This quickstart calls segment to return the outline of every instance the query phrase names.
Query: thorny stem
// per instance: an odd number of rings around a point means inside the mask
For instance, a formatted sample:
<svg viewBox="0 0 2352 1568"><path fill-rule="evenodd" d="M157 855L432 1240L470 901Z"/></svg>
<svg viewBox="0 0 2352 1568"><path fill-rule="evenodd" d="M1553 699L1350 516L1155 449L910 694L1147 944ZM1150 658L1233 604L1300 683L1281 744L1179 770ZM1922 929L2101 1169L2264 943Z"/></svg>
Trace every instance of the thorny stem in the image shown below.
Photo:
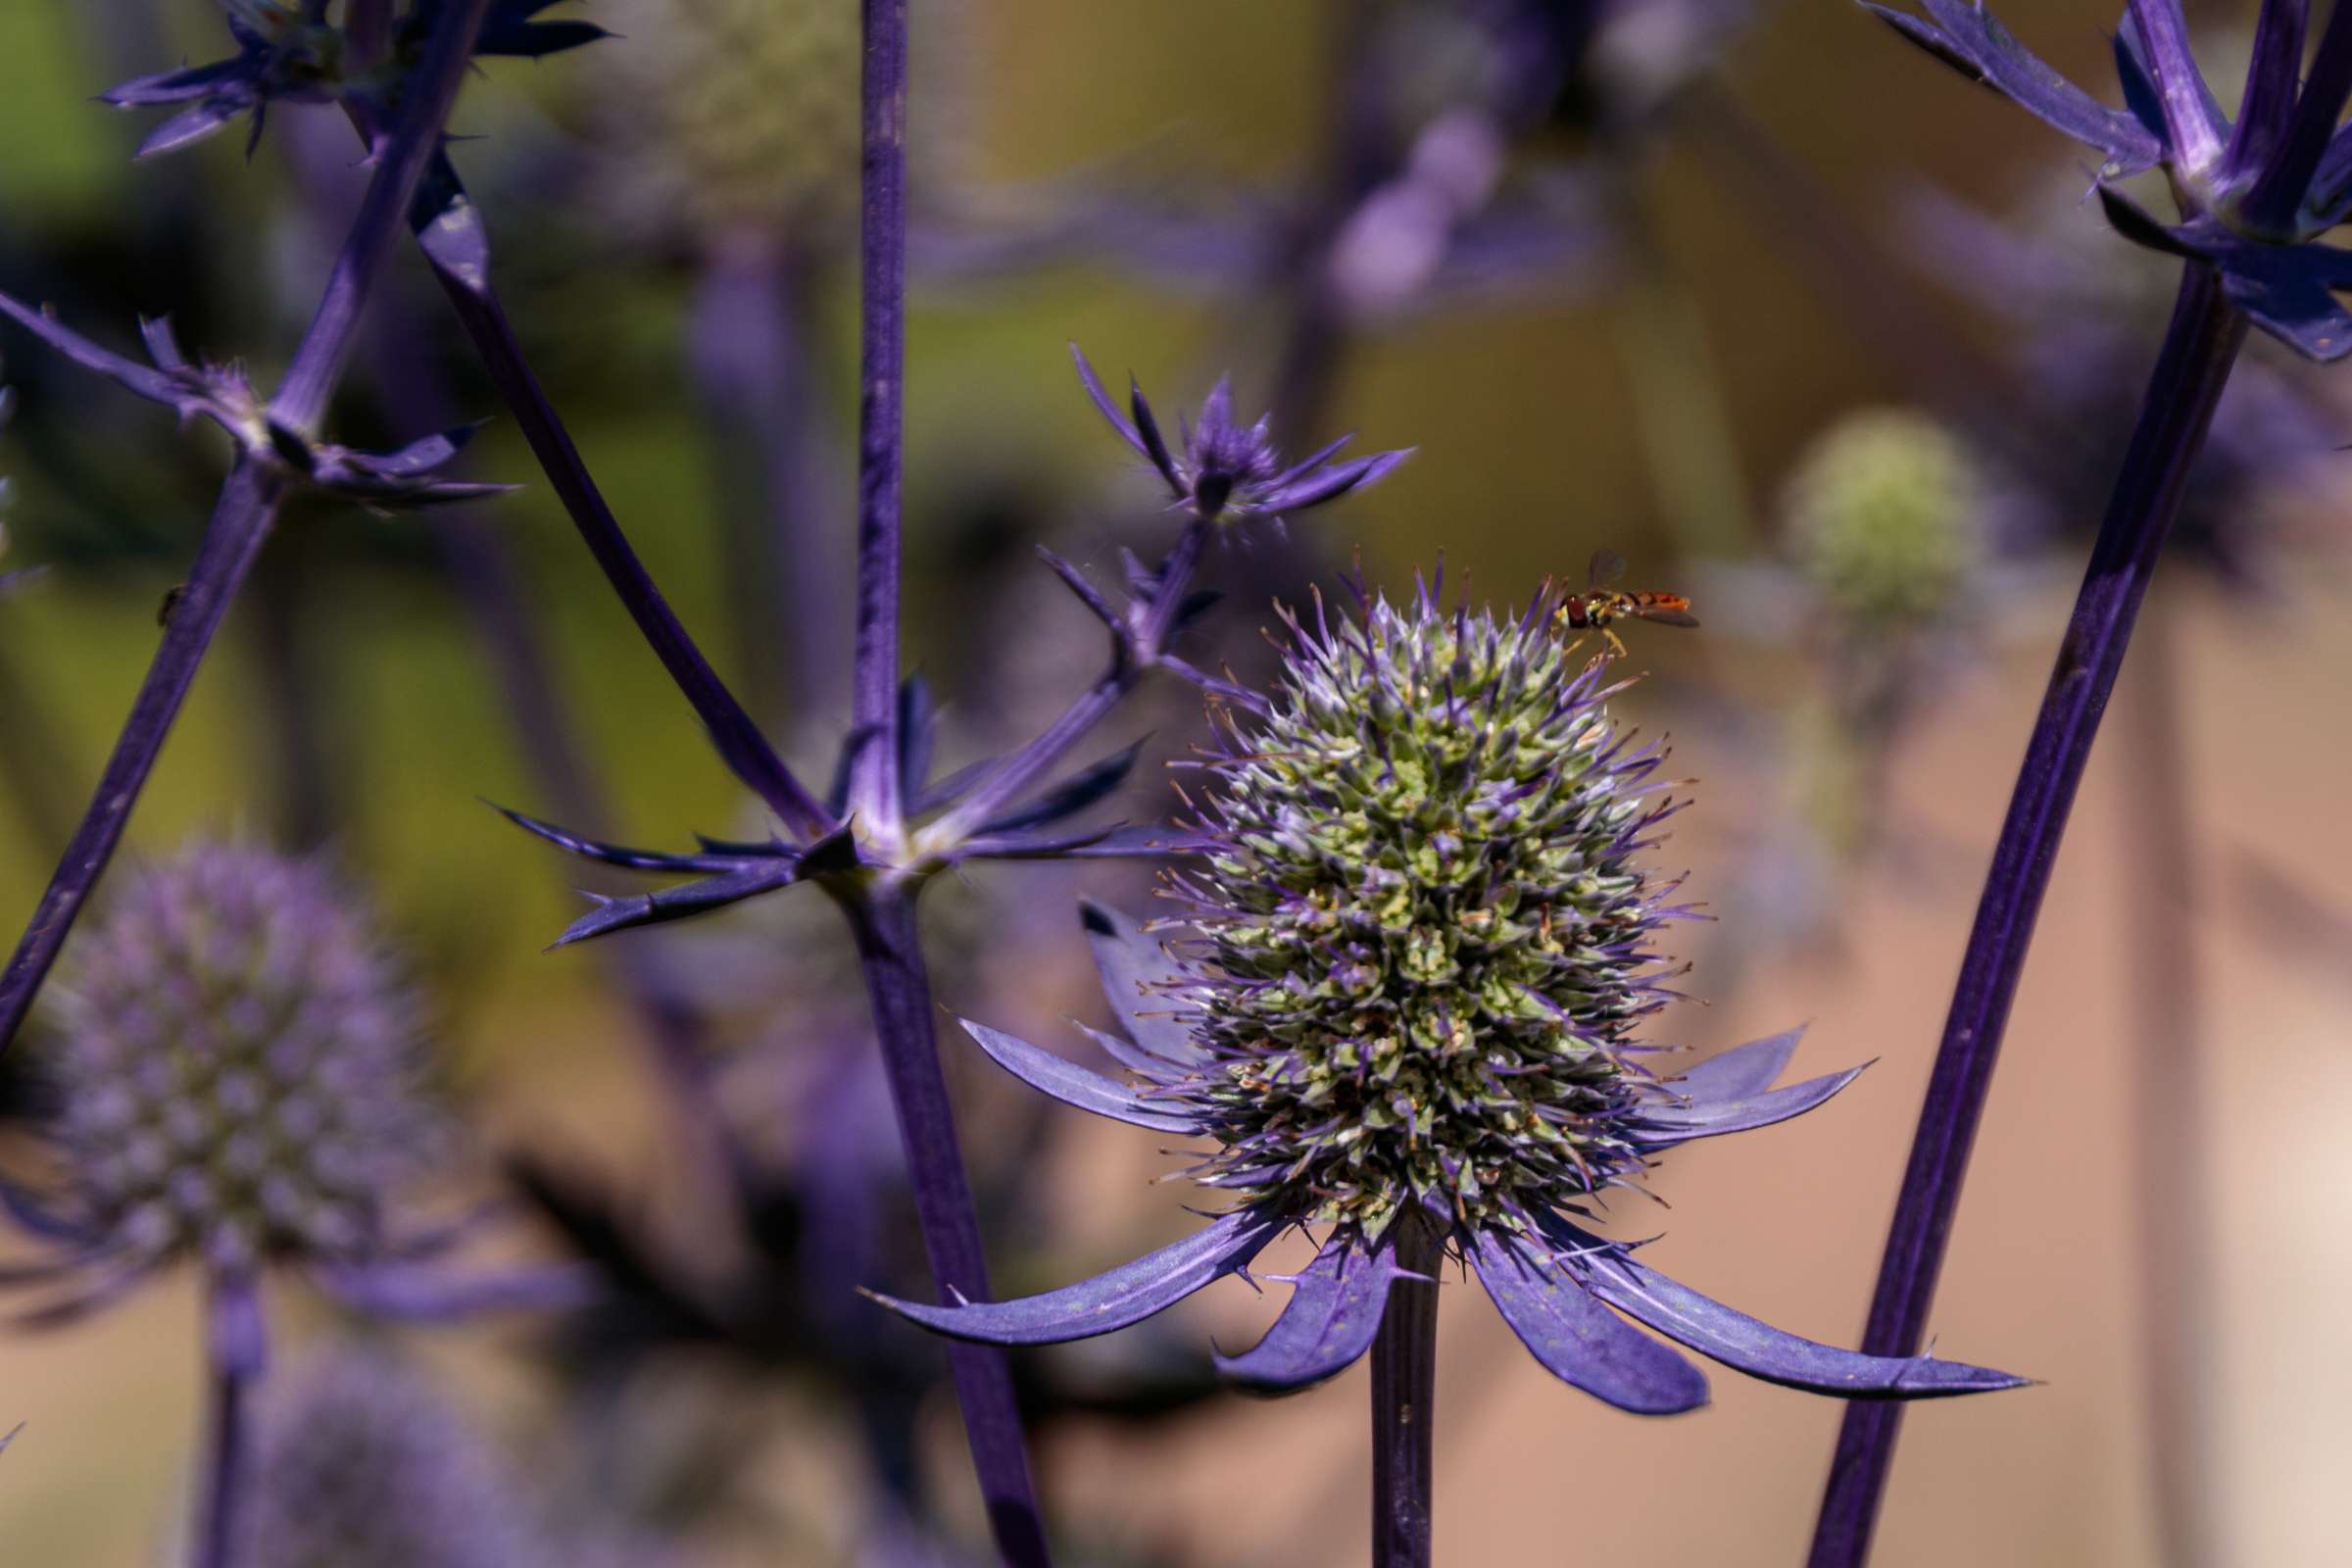
<svg viewBox="0 0 2352 1568"><path fill-rule="evenodd" d="M934 1006L918 935L912 889L891 886L842 900L856 938L932 1275L943 1300L990 1298L985 1255L937 1047ZM958 1342L948 1347L952 1371L993 1533L1004 1562L1020 1568L1049 1563L1042 1521L1031 1480L1009 1364L1002 1348Z"/></svg>
<svg viewBox="0 0 2352 1568"><path fill-rule="evenodd" d="M2255 221L2287 228L2306 195L2352 90L2352 8L2340 4L2332 9L2284 140L2247 197L2247 210Z"/></svg>
<svg viewBox="0 0 2352 1568"><path fill-rule="evenodd" d="M1373 1568L1430 1568L1433 1537L1434 1412L1439 1287L1435 1280L1442 1260L1442 1243L1435 1228L1415 1213L1401 1218L1396 1246L1398 1267L1427 1278L1395 1280L1370 1356L1373 1488Z"/></svg>
<svg viewBox="0 0 2352 1568"><path fill-rule="evenodd" d="M1152 595L1135 627L1113 626L1114 650L1109 665L1045 731L980 780L959 804L930 831L942 846L952 846L968 836L1013 801L1099 724L1160 660L1176 616L1189 594L1211 525L1196 517L1158 569Z"/></svg>
<svg viewBox="0 0 2352 1568"><path fill-rule="evenodd" d="M900 569L906 221L906 156L907 27L906 0L861 0L863 39L861 213L861 322L857 612L850 803L871 833L895 843L903 829L899 750Z"/></svg>
<svg viewBox="0 0 2352 1568"><path fill-rule="evenodd" d="M1862 1348L1866 1353L1902 1357L1918 1353L2004 1028L2068 815L2152 569L2246 331L2245 318L2229 303L2217 272L2193 263L2184 271L2171 321L2035 724L1993 856L1932 1075L1885 1252ZM1810 1568L1853 1568L1865 1560L1900 1425L1901 1403L1856 1401L1847 1407L1811 1545Z"/></svg>
<svg viewBox="0 0 2352 1568"><path fill-rule="evenodd" d="M478 356L583 540L643 635L703 722L722 760L797 834L811 840L832 829L831 815L781 761L738 700L727 690L648 573L596 484L568 431L533 372L486 272L453 266L427 249L428 259Z"/></svg>
<svg viewBox="0 0 2352 1568"><path fill-rule="evenodd" d="M110 859L221 619L270 530L286 485L275 472L241 459L225 480L182 595L99 786L0 982L0 1050L14 1037L93 887ZM316 315L272 406L273 416L305 432L313 427L345 363L367 290L432 156L464 74L490 0L455 0L443 14L417 74L417 92L378 166Z"/></svg>
<svg viewBox="0 0 2352 1568"><path fill-rule="evenodd" d="M219 1359L210 1369L204 1469L192 1568L232 1568L237 1559L239 1516L249 1459L248 1407L253 1378L250 1370Z"/></svg>
<svg viewBox="0 0 2352 1568"><path fill-rule="evenodd" d="M313 319L270 407L270 417L304 435L314 433L355 344L360 318L376 275L441 144L445 124L463 85L489 0L449 0L409 88L413 95L389 147L379 152L380 164L349 235L338 255Z"/></svg>
<svg viewBox="0 0 2352 1568"><path fill-rule="evenodd" d="M263 466L241 459L226 480L194 561L189 577L94 794L0 981L0 1050L15 1036L89 895L109 861L217 630L272 527L284 483Z"/></svg>

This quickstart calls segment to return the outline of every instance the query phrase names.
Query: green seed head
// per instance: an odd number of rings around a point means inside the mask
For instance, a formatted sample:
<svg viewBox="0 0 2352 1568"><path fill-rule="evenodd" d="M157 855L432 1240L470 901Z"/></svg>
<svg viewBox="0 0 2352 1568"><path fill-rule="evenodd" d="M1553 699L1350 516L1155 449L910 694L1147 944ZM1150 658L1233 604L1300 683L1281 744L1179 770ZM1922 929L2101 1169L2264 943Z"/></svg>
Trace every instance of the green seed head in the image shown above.
<svg viewBox="0 0 2352 1568"><path fill-rule="evenodd" d="M1805 573L1844 627L1887 633L1924 627L1949 615L1984 554L1982 478L1964 445L1941 425L1922 415L1898 410L1872 410L1848 416L1824 434L1806 454L1788 487L1786 505L1794 550Z"/></svg>
<svg viewBox="0 0 2352 1568"><path fill-rule="evenodd" d="M1210 1184L1374 1234L1414 1200L1476 1223L1513 1225L1520 1208L1572 1200L1628 1174L1640 1160L1615 1127L1642 1078L1628 1052L1631 1031L1663 1002L1651 937L1675 911L1639 857L1668 807L1653 794L1660 751L1635 745L1608 712L1603 662L1586 662L1548 635L1544 604L1518 618L1442 610L1426 588L1406 607L1372 599L1357 621L1297 625L1284 678L1262 722L1234 736L1200 827L1219 843L1202 869L1178 878L1202 934L1189 953L1197 1036L1214 1061L1183 1091L1204 1108L1223 1148L1198 1174Z"/></svg>

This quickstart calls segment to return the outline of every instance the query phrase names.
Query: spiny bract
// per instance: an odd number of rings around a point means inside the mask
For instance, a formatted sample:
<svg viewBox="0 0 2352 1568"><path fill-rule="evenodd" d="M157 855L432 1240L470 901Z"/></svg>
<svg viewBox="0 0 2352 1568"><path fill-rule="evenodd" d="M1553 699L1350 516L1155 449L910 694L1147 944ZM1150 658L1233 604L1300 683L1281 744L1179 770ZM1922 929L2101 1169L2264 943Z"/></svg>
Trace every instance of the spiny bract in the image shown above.
<svg viewBox="0 0 2352 1568"><path fill-rule="evenodd" d="M1676 911L1635 856L1671 807L1653 792L1660 750L1635 744L1608 714L1602 666L1549 636L1541 603L1520 618L1440 609L1426 585L1406 610L1375 598L1357 620L1293 627L1297 646L1264 722L1231 738L1200 828L1217 846L1202 869L1176 877L1202 936L1185 948L1195 1035L1212 1061L1172 1093L1197 1107L1221 1149L1195 1174L1252 1201L1279 1197L1290 1212L1379 1234L1404 1202L1417 1200L1467 1222L1508 1224L1518 1208L1565 1203L1623 1177L1642 1162L1622 1124L1646 1074L1629 1058L1628 1034L1662 1002L1650 937Z"/></svg>

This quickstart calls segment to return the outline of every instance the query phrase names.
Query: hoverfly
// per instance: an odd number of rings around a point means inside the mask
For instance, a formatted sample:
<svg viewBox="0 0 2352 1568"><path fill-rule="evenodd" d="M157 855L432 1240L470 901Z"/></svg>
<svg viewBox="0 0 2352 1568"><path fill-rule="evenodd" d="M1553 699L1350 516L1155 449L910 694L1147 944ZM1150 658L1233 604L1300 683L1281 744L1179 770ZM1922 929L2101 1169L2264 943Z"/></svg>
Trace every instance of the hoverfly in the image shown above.
<svg viewBox="0 0 2352 1568"><path fill-rule="evenodd" d="M1611 623L1621 618L1631 617L1672 626L1694 627L1700 623L1690 612L1690 600L1682 595L1648 591L1624 591L1614 586L1625 575L1626 564L1615 552L1604 549L1593 554L1589 566L1587 586L1581 590L1562 593L1553 614L1555 635L1589 629L1599 631L1616 654L1622 658L1627 650Z"/></svg>

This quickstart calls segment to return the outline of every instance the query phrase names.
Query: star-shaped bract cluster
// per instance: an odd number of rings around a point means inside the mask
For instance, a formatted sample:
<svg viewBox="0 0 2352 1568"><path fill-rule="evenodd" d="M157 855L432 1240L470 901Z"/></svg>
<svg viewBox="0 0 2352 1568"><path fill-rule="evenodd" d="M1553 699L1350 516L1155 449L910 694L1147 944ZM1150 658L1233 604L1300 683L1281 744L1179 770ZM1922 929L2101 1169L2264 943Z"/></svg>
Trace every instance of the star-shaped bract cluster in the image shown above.
<svg viewBox="0 0 2352 1568"><path fill-rule="evenodd" d="M183 423L207 419L227 432L245 457L276 467L298 485L382 511L427 507L508 493L514 486L439 476L476 430L468 424L432 434L390 452L368 452L305 436L273 418L240 364L194 363L185 357L168 318L142 320L141 331L150 362L144 364L118 354L66 327L52 316L0 293L0 311L75 364L97 372L141 397L173 410Z"/></svg>
<svg viewBox="0 0 2352 1568"><path fill-rule="evenodd" d="M2133 0L2113 48L2126 109L2106 107L2026 49L1993 16L1973 0L1921 0L1926 18L1864 0L1863 4L1919 47L2101 154L2098 194L2109 220L2126 238L2216 269L2231 300L2255 324L2307 357L2328 362L2352 354L2352 318L2334 293L2352 287L2352 253L2314 241L2352 215L2352 129L2336 126L2352 85L2352 13L2339 6L2331 17L2307 79L2301 75L2307 7L2302 0L2263 0L2240 113L2234 122L2225 115L2193 57L2179 0ZM2166 172L2179 209L2178 221L2167 223L2113 187L2113 182L2156 168Z"/></svg>
<svg viewBox="0 0 2352 1568"><path fill-rule="evenodd" d="M375 94L394 90L424 46L439 11L439 0L418 0L396 22L391 58L357 75L351 70L351 39L345 29L271 0L232 0L225 18L238 51L225 59L136 77L102 93L101 101L122 109L184 106L142 140L137 155L143 159L174 152L203 141L240 118L251 116L248 151L261 137L272 102L326 102L351 93ZM494 0L477 39L475 56L544 57L609 36L604 28L585 22L537 20L561 0Z"/></svg>

